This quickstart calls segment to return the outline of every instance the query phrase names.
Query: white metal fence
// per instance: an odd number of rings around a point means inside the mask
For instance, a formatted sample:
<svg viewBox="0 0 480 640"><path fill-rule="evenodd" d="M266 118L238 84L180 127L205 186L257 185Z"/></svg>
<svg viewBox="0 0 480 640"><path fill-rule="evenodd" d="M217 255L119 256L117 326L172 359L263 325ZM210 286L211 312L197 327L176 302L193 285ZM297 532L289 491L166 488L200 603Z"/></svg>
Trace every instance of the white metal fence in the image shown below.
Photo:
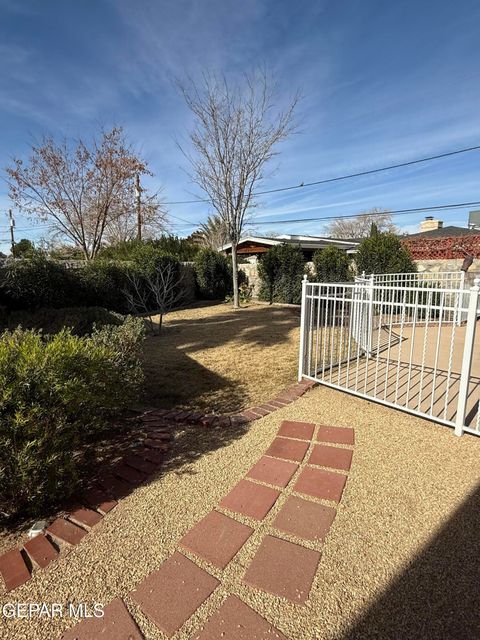
<svg viewBox="0 0 480 640"><path fill-rule="evenodd" d="M425 281L393 279L376 277L359 277L355 283L303 283L300 350L299 359L299 379L306 378L455 427L455 432L459 435L465 431L480 435L480 335L476 331L480 281L476 280L473 287L465 289L459 278L456 286L426 286Z"/></svg>

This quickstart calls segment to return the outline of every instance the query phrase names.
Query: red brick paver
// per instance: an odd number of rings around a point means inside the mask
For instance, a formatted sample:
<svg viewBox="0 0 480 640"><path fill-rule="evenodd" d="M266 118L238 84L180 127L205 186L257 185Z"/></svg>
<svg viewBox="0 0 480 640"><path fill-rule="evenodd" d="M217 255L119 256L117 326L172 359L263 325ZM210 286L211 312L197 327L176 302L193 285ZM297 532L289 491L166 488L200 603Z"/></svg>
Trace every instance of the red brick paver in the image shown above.
<svg viewBox="0 0 480 640"><path fill-rule="evenodd" d="M131 484L133 486L137 486L141 484L146 480L147 476L143 473L125 464L121 464L114 469L114 472L117 476Z"/></svg>
<svg viewBox="0 0 480 640"><path fill-rule="evenodd" d="M109 512L117 505L117 501L111 498L103 491L97 488L91 488L82 495L82 499L84 503L104 514ZM119 495L115 497L123 497L123 495ZM117 494L112 492L114 496Z"/></svg>
<svg viewBox="0 0 480 640"><path fill-rule="evenodd" d="M353 451L349 449L343 449L336 447L321 445L315 445L307 463L348 471L350 468L352 459Z"/></svg>
<svg viewBox="0 0 480 640"><path fill-rule="evenodd" d="M120 598L116 598L110 604L105 607L103 617L93 617L83 620L75 626L63 633L60 640L143 640L143 637L123 602Z"/></svg>
<svg viewBox="0 0 480 640"><path fill-rule="evenodd" d="M324 541L337 512L333 508L294 496L289 496L285 504L280 511L273 523L274 527L280 530L304 539L315 541Z"/></svg>
<svg viewBox="0 0 480 640"><path fill-rule="evenodd" d="M0 572L4 581L6 590L7 592L12 590L28 581L30 577L30 573L22 555L18 549L13 549L0 556Z"/></svg>
<svg viewBox="0 0 480 640"><path fill-rule="evenodd" d="M247 477L280 487L285 488L298 468L298 464L282 460L278 460L264 455L250 470L247 475Z"/></svg>
<svg viewBox="0 0 480 640"><path fill-rule="evenodd" d="M301 462L305 456L309 446L308 442L295 441L288 438L279 437L275 438L270 446L265 453L270 456Z"/></svg>
<svg viewBox="0 0 480 640"><path fill-rule="evenodd" d="M285 636L268 622L261 616L235 596L229 596L225 601L220 608L210 619L199 633L194 634L191 640L288 640Z"/></svg>
<svg viewBox="0 0 480 640"><path fill-rule="evenodd" d="M305 467L302 471L297 481L294 486L294 490L317 498L322 498L339 502L341 498L346 481L346 475L310 467Z"/></svg>
<svg viewBox="0 0 480 640"><path fill-rule="evenodd" d="M146 616L155 624L169 637L175 633L196 610L211 594L219 584L218 580L200 568L194 563L178 552L176 552L162 564L159 570L153 572L143 580L131 594L132 599L138 604Z"/></svg>
<svg viewBox="0 0 480 640"><path fill-rule="evenodd" d="M320 441L349 445L354 445L354 430L350 428L327 426L320 426L317 436L317 440Z"/></svg>
<svg viewBox="0 0 480 640"><path fill-rule="evenodd" d="M75 545L79 543L87 533L85 530L70 522L62 518L58 518L47 528L47 532L54 538L72 545Z"/></svg>
<svg viewBox="0 0 480 640"><path fill-rule="evenodd" d="M222 569L229 563L253 532L253 529L232 519L225 515L216 511L212 511L187 533L180 542L181 546L211 563L215 566Z"/></svg>
<svg viewBox="0 0 480 640"><path fill-rule="evenodd" d="M257 587L274 595L286 598L297 604L302 604L307 600L320 558L320 553L272 536L266 536L245 574L244 581L248 585Z"/></svg>
<svg viewBox="0 0 480 640"><path fill-rule="evenodd" d="M277 490L245 480L241 480L220 502L221 506L234 512L249 516L258 520L262 520L270 510L280 494Z"/></svg>
<svg viewBox="0 0 480 640"><path fill-rule="evenodd" d="M24 548L30 558L35 564L41 568L45 568L48 564L58 556L58 552L45 535L41 534L34 537L25 543Z"/></svg>
<svg viewBox="0 0 480 640"><path fill-rule="evenodd" d="M90 509L83 508L79 508L69 514L68 518L74 522L82 526L85 526L90 528L102 521L102 515Z"/></svg>
<svg viewBox="0 0 480 640"><path fill-rule="evenodd" d="M311 440L314 432L315 425L312 423L297 422L289 421L283 421L279 430L278 435L286 437L307 440Z"/></svg>

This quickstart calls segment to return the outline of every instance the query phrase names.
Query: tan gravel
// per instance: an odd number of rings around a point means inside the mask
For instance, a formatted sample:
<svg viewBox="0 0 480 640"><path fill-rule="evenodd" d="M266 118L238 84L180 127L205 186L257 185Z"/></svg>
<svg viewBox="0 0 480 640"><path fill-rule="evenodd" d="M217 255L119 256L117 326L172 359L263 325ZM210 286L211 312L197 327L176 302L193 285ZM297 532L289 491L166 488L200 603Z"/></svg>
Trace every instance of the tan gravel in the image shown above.
<svg viewBox="0 0 480 640"><path fill-rule="evenodd" d="M179 432L168 472L125 499L84 542L44 572L38 572L29 583L2 598L3 602L108 602L118 595L124 597L148 640L159 640L165 637L142 616L127 595L137 583L173 552L181 536L213 507L247 471L269 445L283 418L356 428L356 440L352 466L338 514L322 550L322 557L307 605L300 607L241 584L244 571L286 497L281 499L233 561L222 572L208 567L223 583L174 638L185 639L217 608L227 593L235 593L292 639L429 638L480 638L477 607L480 548L478 487L480 440L468 435L457 439L451 430L326 388L316 388L289 406L255 423L245 432L208 430L194 427ZM73 620L66 619L1 621L0 638L54 640Z"/></svg>

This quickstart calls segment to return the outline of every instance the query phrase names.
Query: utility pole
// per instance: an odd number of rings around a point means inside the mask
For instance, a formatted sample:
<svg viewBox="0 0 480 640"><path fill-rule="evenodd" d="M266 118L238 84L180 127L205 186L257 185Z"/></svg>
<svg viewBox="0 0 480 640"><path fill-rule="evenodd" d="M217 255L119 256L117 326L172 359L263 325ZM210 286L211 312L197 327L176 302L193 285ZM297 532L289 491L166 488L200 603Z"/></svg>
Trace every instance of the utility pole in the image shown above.
<svg viewBox="0 0 480 640"><path fill-rule="evenodd" d="M138 173L136 174L135 185L136 202L137 220L137 240L141 242L142 236L142 230L141 207L141 195L140 178Z"/></svg>
<svg viewBox="0 0 480 640"><path fill-rule="evenodd" d="M13 217L12 211L10 208L9 213L10 229L11 245L11 249L12 257L15 258L15 240L14 235L15 221Z"/></svg>

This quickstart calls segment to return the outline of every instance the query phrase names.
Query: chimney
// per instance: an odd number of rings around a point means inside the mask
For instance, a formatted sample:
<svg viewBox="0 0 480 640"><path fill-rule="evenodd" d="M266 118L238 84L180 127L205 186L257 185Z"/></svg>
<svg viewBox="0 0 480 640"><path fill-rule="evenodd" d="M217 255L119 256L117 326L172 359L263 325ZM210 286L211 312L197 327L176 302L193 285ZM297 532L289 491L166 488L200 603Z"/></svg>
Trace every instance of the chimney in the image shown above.
<svg viewBox="0 0 480 640"><path fill-rule="evenodd" d="M443 228L443 221L433 218L433 216L426 216L424 220L420 224L420 232L432 231L438 229Z"/></svg>

